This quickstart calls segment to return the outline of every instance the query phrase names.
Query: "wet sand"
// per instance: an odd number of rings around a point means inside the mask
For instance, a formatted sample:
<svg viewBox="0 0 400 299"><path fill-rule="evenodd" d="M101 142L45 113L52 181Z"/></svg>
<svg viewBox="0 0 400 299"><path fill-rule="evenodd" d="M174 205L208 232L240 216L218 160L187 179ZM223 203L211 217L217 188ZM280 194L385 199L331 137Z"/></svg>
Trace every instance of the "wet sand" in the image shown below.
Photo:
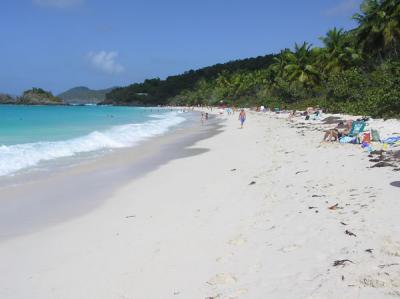
<svg viewBox="0 0 400 299"><path fill-rule="evenodd" d="M23 234L31 233L46 227L81 216L102 204L118 188L130 181L158 168L171 160L200 154L208 149L190 149L189 147L199 140L218 134L220 126L215 119L208 122L207 126L200 126L192 122L183 128L179 128L165 135L150 139L133 148L119 149L95 158L90 158L85 162L75 163L69 167L65 167L68 161L64 162L62 166L40 171L33 171L12 177L0 177L0 241Z"/></svg>

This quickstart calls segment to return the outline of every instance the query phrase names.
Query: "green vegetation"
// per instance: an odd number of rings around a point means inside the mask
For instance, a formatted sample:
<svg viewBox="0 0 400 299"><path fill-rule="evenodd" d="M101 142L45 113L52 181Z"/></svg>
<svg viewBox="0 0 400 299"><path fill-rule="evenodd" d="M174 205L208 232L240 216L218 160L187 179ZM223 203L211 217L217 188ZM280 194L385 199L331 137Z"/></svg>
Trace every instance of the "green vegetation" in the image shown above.
<svg viewBox="0 0 400 299"><path fill-rule="evenodd" d="M41 88L36 88L34 87L33 89L27 90L23 92L23 96L26 96L31 94L40 95L44 97L53 97L53 94L50 92L46 91Z"/></svg>
<svg viewBox="0 0 400 299"><path fill-rule="evenodd" d="M59 94L58 97L62 99L65 103L72 104L78 104L97 103L105 100L106 94L106 93L110 92L113 88L106 89L100 90L94 90L81 86L83 87L78 87L72 88L64 92Z"/></svg>
<svg viewBox="0 0 400 299"><path fill-rule="evenodd" d="M197 70L192 70L188 71L183 74L169 77L164 80L158 78L145 80L143 83L136 83L126 87L113 89L106 97L104 104L144 105L149 105L168 104L172 98L187 91L193 90L203 80L209 83L216 79L222 73L232 73L241 71L245 71L249 72L261 69L266 68L272 63L273 55L267 55L241 60L233 61L223 64L219 64Z"/></svg>
<svg viewBox="0 0 400 299"><path fill-rule="evenodd" d="M331 112L343 112L380 117L400 117L400 2L396 0L365 0L361 6L361 11L353 16L358 23L358 27L350 31L334 28L328 31L325 37L321 37L324 47L313 47L306 42L295 45L293 50L286 49L275 55L269 55L252 59L240 60L188 72L182 75L169 77L165 80L153 79L140 84L134 84L124 88L115 89L107 95L107 102L117 104L140 104L213 105L221 101L236 106L251 106L262 105L270 107L283 107L299 109L312 105L318 105Z"/></svg>
<svg viewBox="0 0 400 299"><path fill-rule="evenodd" d="M58 105L63 104L62 100L60 98L53 96L53 94L40 88L32 88L32 89L24 91L21 97L19 97L15 103L17 104L36 105Z"/></svg>

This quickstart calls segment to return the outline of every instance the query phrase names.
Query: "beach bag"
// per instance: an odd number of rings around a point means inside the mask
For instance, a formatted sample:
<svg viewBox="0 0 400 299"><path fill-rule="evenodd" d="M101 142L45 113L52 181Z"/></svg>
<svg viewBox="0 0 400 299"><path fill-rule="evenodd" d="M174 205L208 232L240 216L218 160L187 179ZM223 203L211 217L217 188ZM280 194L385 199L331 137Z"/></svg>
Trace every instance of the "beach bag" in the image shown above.
<svg viewBox="0 0 400 299"><path fill-rule="evenodd" d="M366 132L363 134L362 143L366 144L370 144L371 142L371 134L370 132Z"/></svg>
<svg viewBox="0 0 400 299"><path fill-rule="evenodd" d="M353 139L349 142L352 144L357 144L361 143L358 136L357 137L353 137Z"/></svg>

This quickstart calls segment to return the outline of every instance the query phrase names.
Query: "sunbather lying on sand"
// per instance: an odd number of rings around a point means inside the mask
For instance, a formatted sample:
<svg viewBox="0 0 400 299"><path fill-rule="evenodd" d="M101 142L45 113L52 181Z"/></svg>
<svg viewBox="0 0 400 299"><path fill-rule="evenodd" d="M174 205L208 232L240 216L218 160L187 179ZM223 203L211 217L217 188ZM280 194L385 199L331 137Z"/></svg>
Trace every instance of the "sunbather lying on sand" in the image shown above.
<svg viewBox="0 0 400 299"><path fill-rule="evenodd" d="M335 128L325 131L325 136L324 134L323 142L327 142L338 141L341 137L346 136L349 134L351 126L351 122L340 122Z"/></svg>
<svg viewBox="0 0 400 299"><path fill-rule="evenodd" d="M292 110L289 114L288 118L291 122L292 118L294 118L296 115L296 110Z"/></svg>

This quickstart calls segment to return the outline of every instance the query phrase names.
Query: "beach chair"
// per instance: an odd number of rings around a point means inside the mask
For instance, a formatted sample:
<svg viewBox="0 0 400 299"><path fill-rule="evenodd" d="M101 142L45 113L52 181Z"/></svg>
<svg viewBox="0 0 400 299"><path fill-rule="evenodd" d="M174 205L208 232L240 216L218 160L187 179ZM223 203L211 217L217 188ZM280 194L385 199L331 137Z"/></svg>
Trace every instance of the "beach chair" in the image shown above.
<svg viewBox="0 0 400 299"><path fill-rule="evenodd" d="M348 136L353 137L357 136L364 131L366 124L364 121L354 121L353 120L352 125L350 132Z"/></svg>
<svg viewBox="0 0 400 299"><path fill-rule="evenodd" d="M378 130L372 129L371 128L372 141L376 142L380 142L381 140Z"/></svg>

